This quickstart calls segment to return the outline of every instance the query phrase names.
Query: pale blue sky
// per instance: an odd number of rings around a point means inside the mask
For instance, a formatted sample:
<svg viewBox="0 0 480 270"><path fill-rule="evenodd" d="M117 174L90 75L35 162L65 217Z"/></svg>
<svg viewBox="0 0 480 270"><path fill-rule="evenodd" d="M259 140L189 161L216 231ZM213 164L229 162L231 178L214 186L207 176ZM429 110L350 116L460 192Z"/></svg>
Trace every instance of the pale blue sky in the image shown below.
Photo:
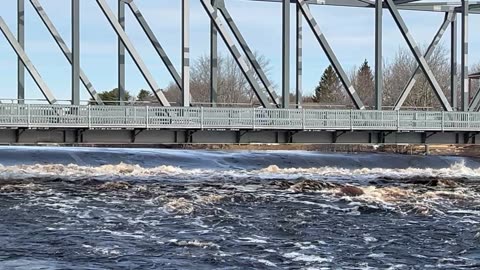
<svg viewBox="0 0 480 270"><path fill-rule="evenodd" d="M363 9L317 6L312 6L311 9L343 66L348 71L366 59L373 65L374 49L374 9ZM98 91L109 90L117 85L116 64L116 36L94 0L82 0L81 5L81 65ZM270 60L272 65L270 79L280 86L281 78L281 4L252 2L244 0L226 0L228 8L251 47ZM70 91L70 66L27 0L26 1L26 51L44 79L58 99L69 99ZM180 46L181 42L180 29L180 0L135 0L177 68L180 66ZM166 87L172 80L170 76L128 9L127 10L127 32L161 87ZM309 28L304 29L304 89L309 94L317 83L324 69L329 63ZM193 59L209 52L209 21L199 0L191 0L191 51ZM444 18L442 13L402 12L405 20L418 43L429 43ZM2 35L0 39L0 98L16 98L16 56ZM46 10L66 41L70 45L70 0L40 0ZM388 11L385 11L384 42L385 60L391 59L399 47L406 46ZM472 15L470 19L470 63L480 62L480 37L474 35L480 22L480 15ZM143 88L148 89L147 85L129 57L127 63L127 89L134 93ZM0 14L8 24L12 31L16 32L16 0L3 0ZM27 98L41 98L42 96L27 74ZM292 93L295 85L294 74L294 35L292 35ZM107 0L111 8L116 11L116 0ZM443 40L444 45L449 45L449 33L446 33ZM89 98L86 90L82 89L82 99ZM220 49L226 54L226 49L221 41ZM294 30L294 20L292 16L292 34Z"/></svg>

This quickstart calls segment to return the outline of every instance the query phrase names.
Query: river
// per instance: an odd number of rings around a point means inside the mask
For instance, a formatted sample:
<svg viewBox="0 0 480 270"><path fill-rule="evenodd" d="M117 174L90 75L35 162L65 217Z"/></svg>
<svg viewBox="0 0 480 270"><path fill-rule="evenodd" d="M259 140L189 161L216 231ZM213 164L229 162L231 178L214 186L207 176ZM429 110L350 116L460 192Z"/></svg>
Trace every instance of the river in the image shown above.
<svg viewBox="0 0 480 270"><path fill-rule="evenodd" d="M398 155L388 154L329 154L299 151L214 151L147 149L96 149L92 148L0 147L0 269L295 269L480 269L480 161L472 158Z"/></svg>

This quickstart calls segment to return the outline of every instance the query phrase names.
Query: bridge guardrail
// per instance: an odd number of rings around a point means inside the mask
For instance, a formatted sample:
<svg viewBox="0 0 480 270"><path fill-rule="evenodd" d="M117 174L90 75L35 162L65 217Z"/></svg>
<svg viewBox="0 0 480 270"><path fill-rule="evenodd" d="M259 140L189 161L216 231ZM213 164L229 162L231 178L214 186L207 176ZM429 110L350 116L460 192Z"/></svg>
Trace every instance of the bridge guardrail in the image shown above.
<svg viewBox="0 0 480 270"><path fill-rule="evenodd" d="M0 104L0 127L7 128L75 128L96 129L100 128L109 129L133 128L144 129L220 129L287 130L363 130L396 131L480 131L480 113L472 112L393 111L342 110L298 109L229 108L174 107L102 106L43 105L29 104Z"/></svg>

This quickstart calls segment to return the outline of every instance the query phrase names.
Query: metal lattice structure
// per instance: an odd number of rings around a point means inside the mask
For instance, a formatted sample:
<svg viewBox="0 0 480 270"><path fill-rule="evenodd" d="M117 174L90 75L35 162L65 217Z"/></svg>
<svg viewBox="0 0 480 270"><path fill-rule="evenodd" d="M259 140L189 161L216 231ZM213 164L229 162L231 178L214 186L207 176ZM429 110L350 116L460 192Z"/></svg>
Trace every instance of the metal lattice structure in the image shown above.
<svg viewBox="0 0 480 270"><path fill-rule="evenodd" d="M400 110L420 75L424 74L445 111L477 111L480 103L480 90L469 101L469 79L473 78L468 74L468 15L480 13L480 1L432 2L407 0L244 0L270 2L282 5L283 36L281 97L277 96L272 85L231 15L224 0L199 0L211 23L210 39L211 43L211 71L210 100L213 105L217 102L218 82L218 36L222 39L244 75L263 108L290 108L289 93L292 74L290 74L290 41L291 9L296 7L296 75L296 108L302 108L302 33L304 20L313 33L346 90L356 109L363 110L365 106L343 68L322 29L310 10L310 6L321 5L375 9L375 110L384 110L383 101L382 39L384 10L390 13L417 62L417 67L394 106L394 110ZM88 0L96 3L118 37L118 77L119 101L124 100L125 90L125 57L128 52L158 101L163 106L170 106L170 104L125 31L125 11L129 8L166 67L176 85L182 92L182 106L190 106L192 102L190 90L190 46L189 42L190 0L177 0L182 2L182 58L181 70L177 70L143 15L134 0L118 0L117 14L114 13L105 0ZM25 69L30 74L49 104L55 104L57 100L24 50L25 30L25 3L30 3L71 65L71 105L80 105L80 84L83 83L93 100L99 105L103 103L92 83L80 66L80 0L71 0L72 49L66 43L42 6L40 0L16 0L18 11L18 32L15 36L0 16L0 29L18 57L18 103L22 104L25 100ZM445 18L429 47L423 55L402 16L399 10L445 13ZM427 62L449 27L451 32L451 75L450 98L445 95ZM457 56L459 38L461 46L460 75L457 74L458 61ZM458 19L461 25L461 34L457 33ZM461 88L457 89L457 80L461 80ZM461 100L457 100L458 91L461 91Z"/></svg>
<svg viewBox="0 0 480 270"><path fill-rule="evenodd" d="M117 0L117 15L105 0L87 0L95 3L118 38L118 85L120 106L108 106L112 101L102 101L91 81L80 65L80 0L71 0L71 49L41 5L41 0L4 0L17 3L17 36L13 33L0 16L0 29L18 57L18 81L17 98L9 104L0 104L0 144L46 143L75 144L103 144L222 143L450 143L475 144L480 131L480 90L469 100L470 80L480 78L480 74L468 74L468 15L480 13L480 1L430 2L419 0L234 0L246 2L259 1L282 5L282 79L280 97L275 93L274 88L229 11L224 0L198 0L204 13L210 18L210 103L208 108L195 106L190 90L190 0L181 0L182 47L181 68L177 70L141 11L134 0ZM375 9L375 14L375 106L374 110L367 110L319 24L311 11L311 7L317 5ZM305 28L313 34L336 73L354 105L354 110L326 110L308 109L302 104L303 48L303 32ZM60 104L25 51L25 4L30 3L71 66L71 105ZM383 21L386 11L390 14L417 62L417 66L391 111L383 103ZM219 89L218 58L218 45L222 40L225 44L263 108L228 108L216 106ZM172 107L125 30L125 14L130 10L182 94L180 107ZM445 17L427 50L422 53L401 14L402 10L443 13ZM151 106L133 106L125 102L125 62L128 52L159 103ZM449 27L451 32L450 90L442 89L427 62ZM406 111L403 105L418 79L423 73L444 111ZM29 73L50 105L33 104L25 99L25 70ZM296 104L290 104L290 86L293 76L290 72L291 44L291 10L295 8L295 60ZM86 106L80 104L80 84L85 86L93 101Z"/></svg>

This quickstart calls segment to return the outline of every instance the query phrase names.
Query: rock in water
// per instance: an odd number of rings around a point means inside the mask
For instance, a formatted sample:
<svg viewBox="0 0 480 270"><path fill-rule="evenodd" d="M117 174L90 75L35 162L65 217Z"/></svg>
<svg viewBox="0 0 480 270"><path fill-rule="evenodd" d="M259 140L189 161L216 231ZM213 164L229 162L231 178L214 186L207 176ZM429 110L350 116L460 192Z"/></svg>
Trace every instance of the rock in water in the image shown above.
<svg viewBox="0 0 480 270"><path fill-rule="evenodd" d="M364 194L364 191L360 188L353 186L345 186L340 189L340 193L343 195L352 197L356 197L360 196Z"/></svg>

